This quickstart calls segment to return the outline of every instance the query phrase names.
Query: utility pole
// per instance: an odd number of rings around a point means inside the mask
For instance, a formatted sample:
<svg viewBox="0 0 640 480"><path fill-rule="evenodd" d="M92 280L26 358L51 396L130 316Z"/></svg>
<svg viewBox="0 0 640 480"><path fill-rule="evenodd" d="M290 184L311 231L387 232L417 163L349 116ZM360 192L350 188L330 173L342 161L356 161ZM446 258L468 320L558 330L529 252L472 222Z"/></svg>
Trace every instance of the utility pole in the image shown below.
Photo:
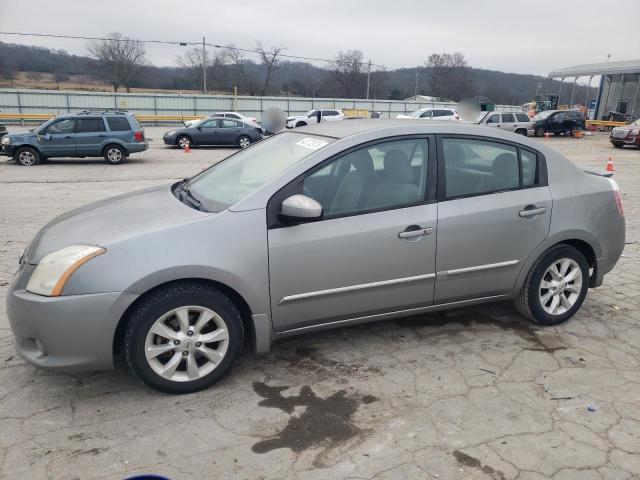
<svg viewBox="0 0 640 480"><path fill-rule="evenodd" d="M207 74L206 69L207 71L206 64L207 66L206 47L205 38L203 35L202 42L202 62L203 84L203 88L202 90L204 95L208 94L207 93Z"/></svg>
<svg viewBox="0 0 640 480"><path fill-rule="evenodd" d="M370 85L371 64L372 65L371 59L369 59L368 64L367 80L366 99L369 99Z"/></svg>
<svg viewBox="0 0 640 480"><path fill-rule="evenodd" d="M414 93L414 97L417 97L418 86L419 72L420 71L416 70L415 77L415 84Z"/></svg>

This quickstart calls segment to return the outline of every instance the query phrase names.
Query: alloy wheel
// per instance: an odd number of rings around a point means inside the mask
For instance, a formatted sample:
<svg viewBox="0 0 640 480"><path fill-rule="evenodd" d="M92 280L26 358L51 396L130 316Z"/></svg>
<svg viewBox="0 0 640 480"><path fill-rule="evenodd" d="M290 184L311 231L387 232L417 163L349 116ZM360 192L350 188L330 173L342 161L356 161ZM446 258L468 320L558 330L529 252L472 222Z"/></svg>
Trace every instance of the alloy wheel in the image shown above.
<svg viewBox="0 0 640 480"><path fill-rule="evenodd" d="M239 141L239 145L241 148L245 148L249 146L251 143L250 139L246 137L241 137Z"/></svg>
<svg viewBox="0 0 640 480"><path fill-rule="evenodd" d="M119 149L115 148L110 148L107 152L107 157L110 162L117 163L121 161L122 157L122 153Z"/></svg>
<svg viewBox="0 0 640 480"><path fill-rule="evenodd" d="M20 152L19 156L18 158L20 163L25 166L30 166L35 164L35 156L31 151L27 150Z"/></svg>
<svg viewBox="0 0 640 480"><path fill-rule="evenodd" d="M539 289L539 297L540 303L544 311L551 315L562 315L572 308L578 300L581 292L583 279L581 269L577 262L569 258L562 258L553 262L547 269L543 275Z"/></svg>
<svg viewBox="0 0 640 480"><path fill-rule="evenodd" d="M148 332L145 341L145 357L152 370L161 377L174 382L186 382L200 379L211 373L224 359L229 345L229 333L226 325L222 317L212 310L202 306L185 306L170 310L155 321Z"/></svg>
<svg viewBox="0 0 640 480"><path fill-rule="evenodd" d="M178 145L181 149L185 149L184 148L191 145L191 142L188 138L184 137L183 137L178 140Z"/></svg>

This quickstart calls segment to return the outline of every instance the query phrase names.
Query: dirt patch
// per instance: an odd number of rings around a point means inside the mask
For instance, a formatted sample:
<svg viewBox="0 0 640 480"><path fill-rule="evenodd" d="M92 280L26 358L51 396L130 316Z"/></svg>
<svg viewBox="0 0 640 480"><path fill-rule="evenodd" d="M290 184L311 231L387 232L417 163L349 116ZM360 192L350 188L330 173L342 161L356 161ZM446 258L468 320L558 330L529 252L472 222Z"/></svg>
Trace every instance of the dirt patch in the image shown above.
<svg viewBox="0 0 640 480"><path fill-rule="evenodd" d="M492 479L499 480L507 480L503 471L497 470L492 467L488 465L483 465L480 460L462 452L458 450L454 450L452 453L456 460L459 464L467 467L477 469L488 475L490 475Z"/></svg>
<svg viewBox="0 0 640 480"><path fill-rule="evenodd" d="M270 408L276 408L290 415L287 425L275 436L258 442L252 446L252 451L256 453L264 453L281 448L288 448L294 452L298 453L313 447L323 446L325 451L333 448L355 437L363 436L366 432L353 424L353 417L360 404L369 404L378 400L375 396L371 395L364 396L349 394L343 389L325 398L318 397L309 386L303 386L297 395L283 396L282 392L290 387L274 387L256 381L253 386L255 392L263 398L258 405ZM291 415L296 407L306 407L303 413L297 416Z"/></svg>

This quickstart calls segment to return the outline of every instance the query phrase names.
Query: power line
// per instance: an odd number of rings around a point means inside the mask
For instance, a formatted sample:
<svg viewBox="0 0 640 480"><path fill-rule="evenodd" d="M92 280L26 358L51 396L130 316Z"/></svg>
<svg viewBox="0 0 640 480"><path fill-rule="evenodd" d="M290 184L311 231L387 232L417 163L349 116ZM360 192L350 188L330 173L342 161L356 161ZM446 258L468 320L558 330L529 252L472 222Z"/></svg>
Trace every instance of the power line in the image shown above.
<svg viewBox="0 0 640 480"><path fill-rule="evenodd" d="M201 42L167 41L165 40L146 40L122 38L95 37L70 35L37 33L15 32L0 32L0 35L8 35L28 37L38 37L53 38L70 39L94 41L111 41L124 42L134 40L141 43L173 45L178 46L199 46L204 44ZM340 62L339 60L279 53L277 56L290 59L323 62L332 64L347 63L356 63L363 66L373 66L385 70L390 70L390 68L385 66L369 62ZM208 46L220 49L230 48L242 52L257 54L261 53L259 50L239 47L232 45L225 46L220 44L208 43L204 43Z"/></svg>

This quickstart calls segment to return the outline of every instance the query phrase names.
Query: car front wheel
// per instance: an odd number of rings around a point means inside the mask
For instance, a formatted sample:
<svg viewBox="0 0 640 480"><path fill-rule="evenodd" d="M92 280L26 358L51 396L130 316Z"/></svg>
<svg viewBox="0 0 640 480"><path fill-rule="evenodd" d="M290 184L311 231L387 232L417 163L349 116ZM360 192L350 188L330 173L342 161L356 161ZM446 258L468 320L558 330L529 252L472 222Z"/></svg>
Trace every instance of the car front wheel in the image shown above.
<svg viewBox="0 0 640 480"><path fill-rule="evenodd" d="M222 292L207 284L195 282L185 282L161 289L142 300L134 310L127 325L124 346L127 362L134 373L144 382L153 388L168 393L189 393L205 389L215 383L229 371L243 344L243 330L240 314L234 303Z"/></svg>
<svg viewBox="0 0 640 480"><path fill-rule="evenodd" d="M35 149L31 147L22 147L15 152L14 159L18 165L25 166L32 166L40 164L41 160L41 156L39 152Z"/></svg>
<svg viewBox="0 0 640 480"><path fill-rule="evenodd" d="M192 144L192 141L190 137L186 136L181 136L177 138L176 144L180 149L190 148Z"/></svg>
<svg viewBox="0 0 640 480"><path fill-rule="evenodd" d="M589 280L589 266L583 254L572 246L560 244L549 249L538 259L531 269L523 287L515 301L516 308L526 317L533 320L542 325L550 326L562 323L574 315L582 304L587 293Z"/></svg>

